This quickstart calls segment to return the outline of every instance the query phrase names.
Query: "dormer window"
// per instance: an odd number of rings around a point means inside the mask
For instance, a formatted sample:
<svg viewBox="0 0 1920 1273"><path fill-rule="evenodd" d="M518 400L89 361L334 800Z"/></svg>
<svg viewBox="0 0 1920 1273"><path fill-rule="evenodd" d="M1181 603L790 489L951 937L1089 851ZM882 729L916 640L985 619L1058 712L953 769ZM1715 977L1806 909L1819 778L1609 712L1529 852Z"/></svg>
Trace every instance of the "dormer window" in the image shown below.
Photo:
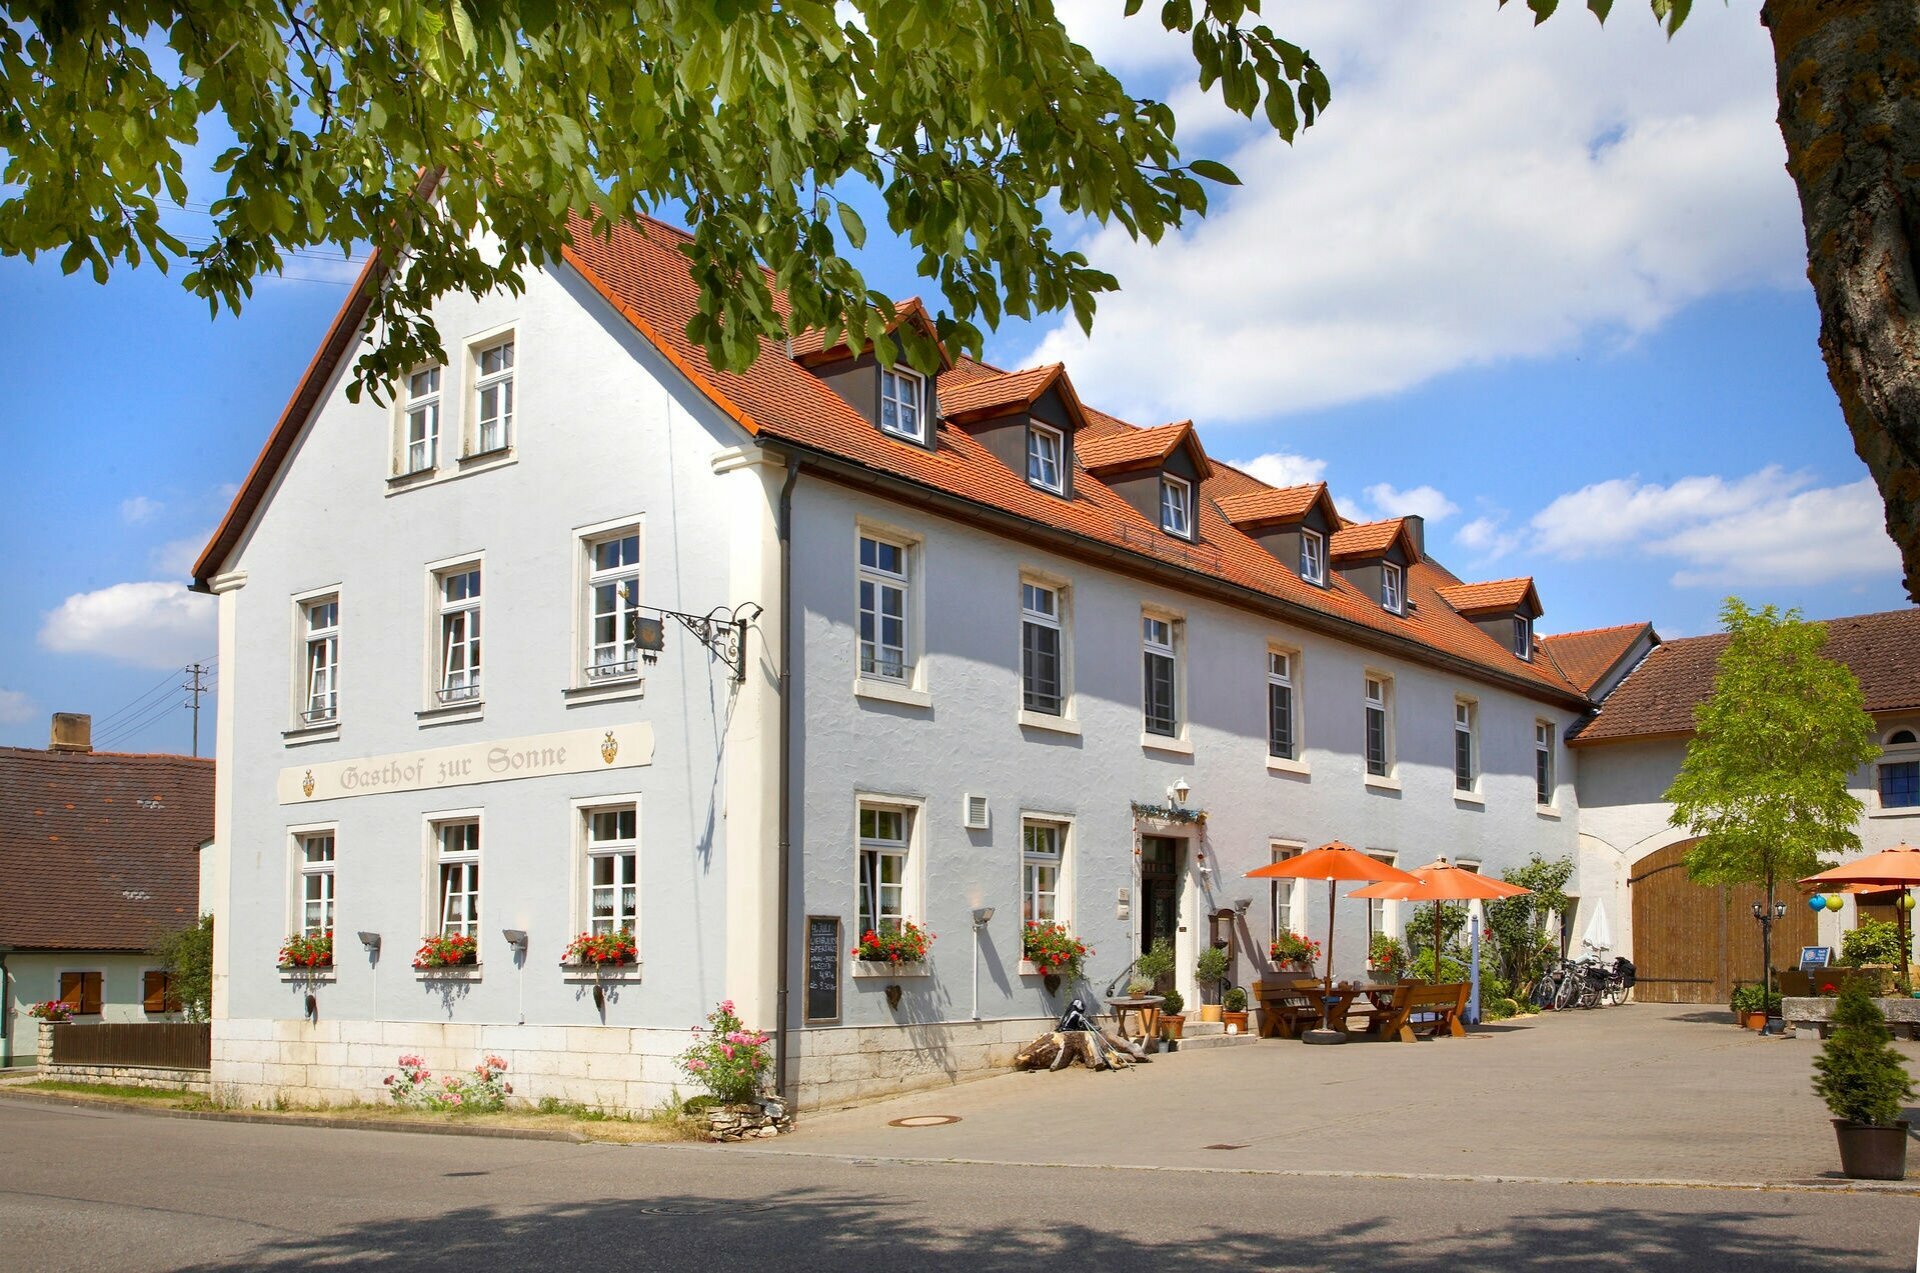
<svg viewBox="0 0 1920 1273"><path fill-rule="evenodd" d="M1531 619L1524 616L1514 616L1513 652L1523 660L1530 660L1533 647L1533 628Z"/></svg>
<svg viewBox="0 0 1920 1273"><path fill-rule="evenodd" d="M1382 562L1380 599L1383 609L1395 614L1403 614L1405 607L1404 572L1402 567L1392 562Z"/></svg>
<svg viewBox="0 0 1920 1273"><path fill-rule="evenodd" d="M885 432L909 441L925 445L924 407L924 382L922 377L913 371L898 367L882 367L881 374L880 428Z"/></svg>
<svg viewBox="0 0 1920 1273"><path fill-rule="evenodd" d="M1192 538L1192 486L1184 479L1168 474L1161 477L1161 526L1166 532L1184 539Z"/></svg>
<svg viewBox="0 0 1920 1273"><path fill-rule="evenodd" d="M1299 573L1304 581L1320 586L1325 586L1326 547L1325 538L1318 530L1303 527L1300 534Z"/></svg>
<svg viewBox="0 0 1920 1273"><path fill-rule="evenodd" d="M1029 483L1039 488L1056 493L1063 493L1064 487L1062 478L1064 443L1062 431L1032 421L1029 425L1027 436L1027 475Z"/></svg>

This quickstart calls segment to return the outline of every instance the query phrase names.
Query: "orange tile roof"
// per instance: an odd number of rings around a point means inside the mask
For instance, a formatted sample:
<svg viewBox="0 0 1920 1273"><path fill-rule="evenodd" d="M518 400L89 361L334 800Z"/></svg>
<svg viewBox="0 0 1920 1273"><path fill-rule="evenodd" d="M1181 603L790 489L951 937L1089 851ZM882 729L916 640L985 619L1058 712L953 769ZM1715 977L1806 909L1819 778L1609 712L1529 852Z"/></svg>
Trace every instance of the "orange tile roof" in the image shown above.
<svg viewBox="0 0 1920 1273"><path fill-rule="evenodd" d="M809 328L791 337L787 351L790 357L803 362L818 360L818 356L825 354L844 354L850 350L844 333L831 349L825 343L826 328ZM911 319L932 334L933 328L932 321L919 297L913 297L895 304L893 316L886 329L890 332L902 322Z"/></svg>
<svg viewBox="0 0 1920 1273"><path fill-rule="evenodd" d="M1222 513L1233 523L1240 526L1279 524L1301 520L1321 499L1329 499L1326 484L1322 482L1282 488L1271 488L1220 498L1218 502Z"/></svg>
<svg viewBox="0 0 1920 1273"><path fill-rule="evenodd" d="M1539 638L1539 648L1553 659L1571 682L1590 695L1598 683L1619 663L1643 632L1652 635L1651 624L1642 622L1548 636Z"/></svg>
<svg viewBox="0 0 1920 1273"><path fill-rule="evenodd" d="M1518 610L1532 596L1536 606L1538 602L1532 578L1528 576L1494 581L1457 585L1440 589L1440 595L1457 611L1464 614Z"/></svg>
<svg viewBox="0 0 1920 1273"><path fill-rule="evenodd" d="M1375 522L1350 525L1336 532L1331 538L1330 553L1334 559L1371 557L1383 554L1398 540L1406 539L1405 546L1410 559L1416 556L1402 518L1393 518Z"/></svg>
<svg viewBox="0 0 1920 1273"><path fill-rule="evenodd" d="M1063 364L1055 363L1007 374L967 377L939 390L939 404L942 414L950 419L968 416L984 417L1030 406L1057 381L1064 379Z"/></svg>
<svg viewBox="0 0 1920 1273"><path fill-rule="evenodd" d="M1584 696L1552 667L1519 659L1440 602L1436 588L1457 582L1443 570L1416 561L1407 581L1415 612L1394 616L1335 574L1324 588L1307 583L1229 521L1217 502L1272 489L1237 469L1207 463L1189 422L1145 430L1089 407L1076 446L1084 464L1111 462L1113 454L1166 454L1181 437L1189 438L1204 472L1192 544L1167 535L1095 476L1076 481L1069 499L1035 489L961 428L939 426L931 449L894 439L873 427L821 380L785 354L784 342L763 341L761 356L742 374L715 368L684 332L699 295L681 246L691 240L683 231L650 220L618 226L604 239L577 222L562 261L581 275L705 396L752 435L785 442L805 452L810 464L924 500L928 493L992 518L997 533L1029 534L1064 551L1087 551L1113 568L1176 569L1196 585L1233 589L1245 604L1275 608L1292 621L1403 654L1457 663L1485 677L1556 702L1584 703ZM231 554L340 359L348 352L371 291L362 286L351 296L194 572L202 588ZM1014 374L963 357L938 378L943 401L972 381ZM1341 534L1363 538L1383 531L1357 526ZM1380 526L1405 533L1398 519Z"/></svg>
<svg viewBox="0 0 1920 1273"><path fill-rule="evenodd" d="M1129 430L1083 440L1076 445L1076 454L1081 466L1091 473L1118 472L1163 462L1179 445L1188 444L1203 480L1210 475L1210 465L1194 433L1192 421L1188 420L1150 428Z"/></svg>

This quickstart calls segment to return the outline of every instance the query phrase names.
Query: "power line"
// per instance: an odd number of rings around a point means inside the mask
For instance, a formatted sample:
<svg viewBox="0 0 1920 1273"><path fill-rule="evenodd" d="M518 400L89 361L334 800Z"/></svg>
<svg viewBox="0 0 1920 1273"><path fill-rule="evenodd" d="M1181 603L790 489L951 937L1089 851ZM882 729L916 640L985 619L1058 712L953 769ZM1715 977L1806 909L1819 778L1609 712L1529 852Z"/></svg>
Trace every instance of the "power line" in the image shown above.
<svg viewBox="0 0 1920 1273"><path fill-rule="evenodd" d="M156 685L112 713L99 719L95 727L99 731L104 732L112 727L116 721L133 711L155 695L170 687L173 680L179 673L180 669L175 669L168 672Z"/></svg>

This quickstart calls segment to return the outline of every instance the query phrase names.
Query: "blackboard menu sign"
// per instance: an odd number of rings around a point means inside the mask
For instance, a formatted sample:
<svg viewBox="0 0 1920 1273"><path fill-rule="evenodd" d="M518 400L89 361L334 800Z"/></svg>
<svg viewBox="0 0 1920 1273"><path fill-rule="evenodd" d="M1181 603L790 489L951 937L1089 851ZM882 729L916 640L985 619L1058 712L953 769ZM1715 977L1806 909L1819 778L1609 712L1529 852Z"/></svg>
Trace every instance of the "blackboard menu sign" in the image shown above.
<svg viewBox="0 0 1920 1273"><path fill-rule="evenodd" d="M841 952L840 917L811 915L807 920L805 1017L808 1022L836 1021L840 1018L839 981Z"/></svg>

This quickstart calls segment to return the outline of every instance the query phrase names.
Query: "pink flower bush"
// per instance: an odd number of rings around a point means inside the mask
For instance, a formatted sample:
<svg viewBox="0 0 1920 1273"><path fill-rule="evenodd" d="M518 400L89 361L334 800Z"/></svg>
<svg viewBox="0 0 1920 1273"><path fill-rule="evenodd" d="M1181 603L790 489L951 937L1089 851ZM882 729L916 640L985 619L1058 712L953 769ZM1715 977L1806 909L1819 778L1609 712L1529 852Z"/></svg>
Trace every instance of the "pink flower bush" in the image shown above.
<svg viewBox="0 0 1920 1273"><path fill-rule="evenodd" d="M708 1026L692 1029L693 1043L678 1060L683 1073L725 1103L743 1103L756 1096L771 1061L770 1035L747 1029L737 1016L734 1002L726 999L707 1018Z"/></svg>
<svg viewBox="0 0 1920 1273"><path fill-rule="evenodd" d="M503 1058L490 1054L472 1068L470 1077L459 1075L443 1075L437 1088L431 1085L433 1077L420 1056L409 1054L398 1058L401 1073L387 1075L383 1082L398 1105L448 1112L494 1112L504 1107L506 1097L512 1093L512 1086L502 1078L509 1065Z"/></svg>

